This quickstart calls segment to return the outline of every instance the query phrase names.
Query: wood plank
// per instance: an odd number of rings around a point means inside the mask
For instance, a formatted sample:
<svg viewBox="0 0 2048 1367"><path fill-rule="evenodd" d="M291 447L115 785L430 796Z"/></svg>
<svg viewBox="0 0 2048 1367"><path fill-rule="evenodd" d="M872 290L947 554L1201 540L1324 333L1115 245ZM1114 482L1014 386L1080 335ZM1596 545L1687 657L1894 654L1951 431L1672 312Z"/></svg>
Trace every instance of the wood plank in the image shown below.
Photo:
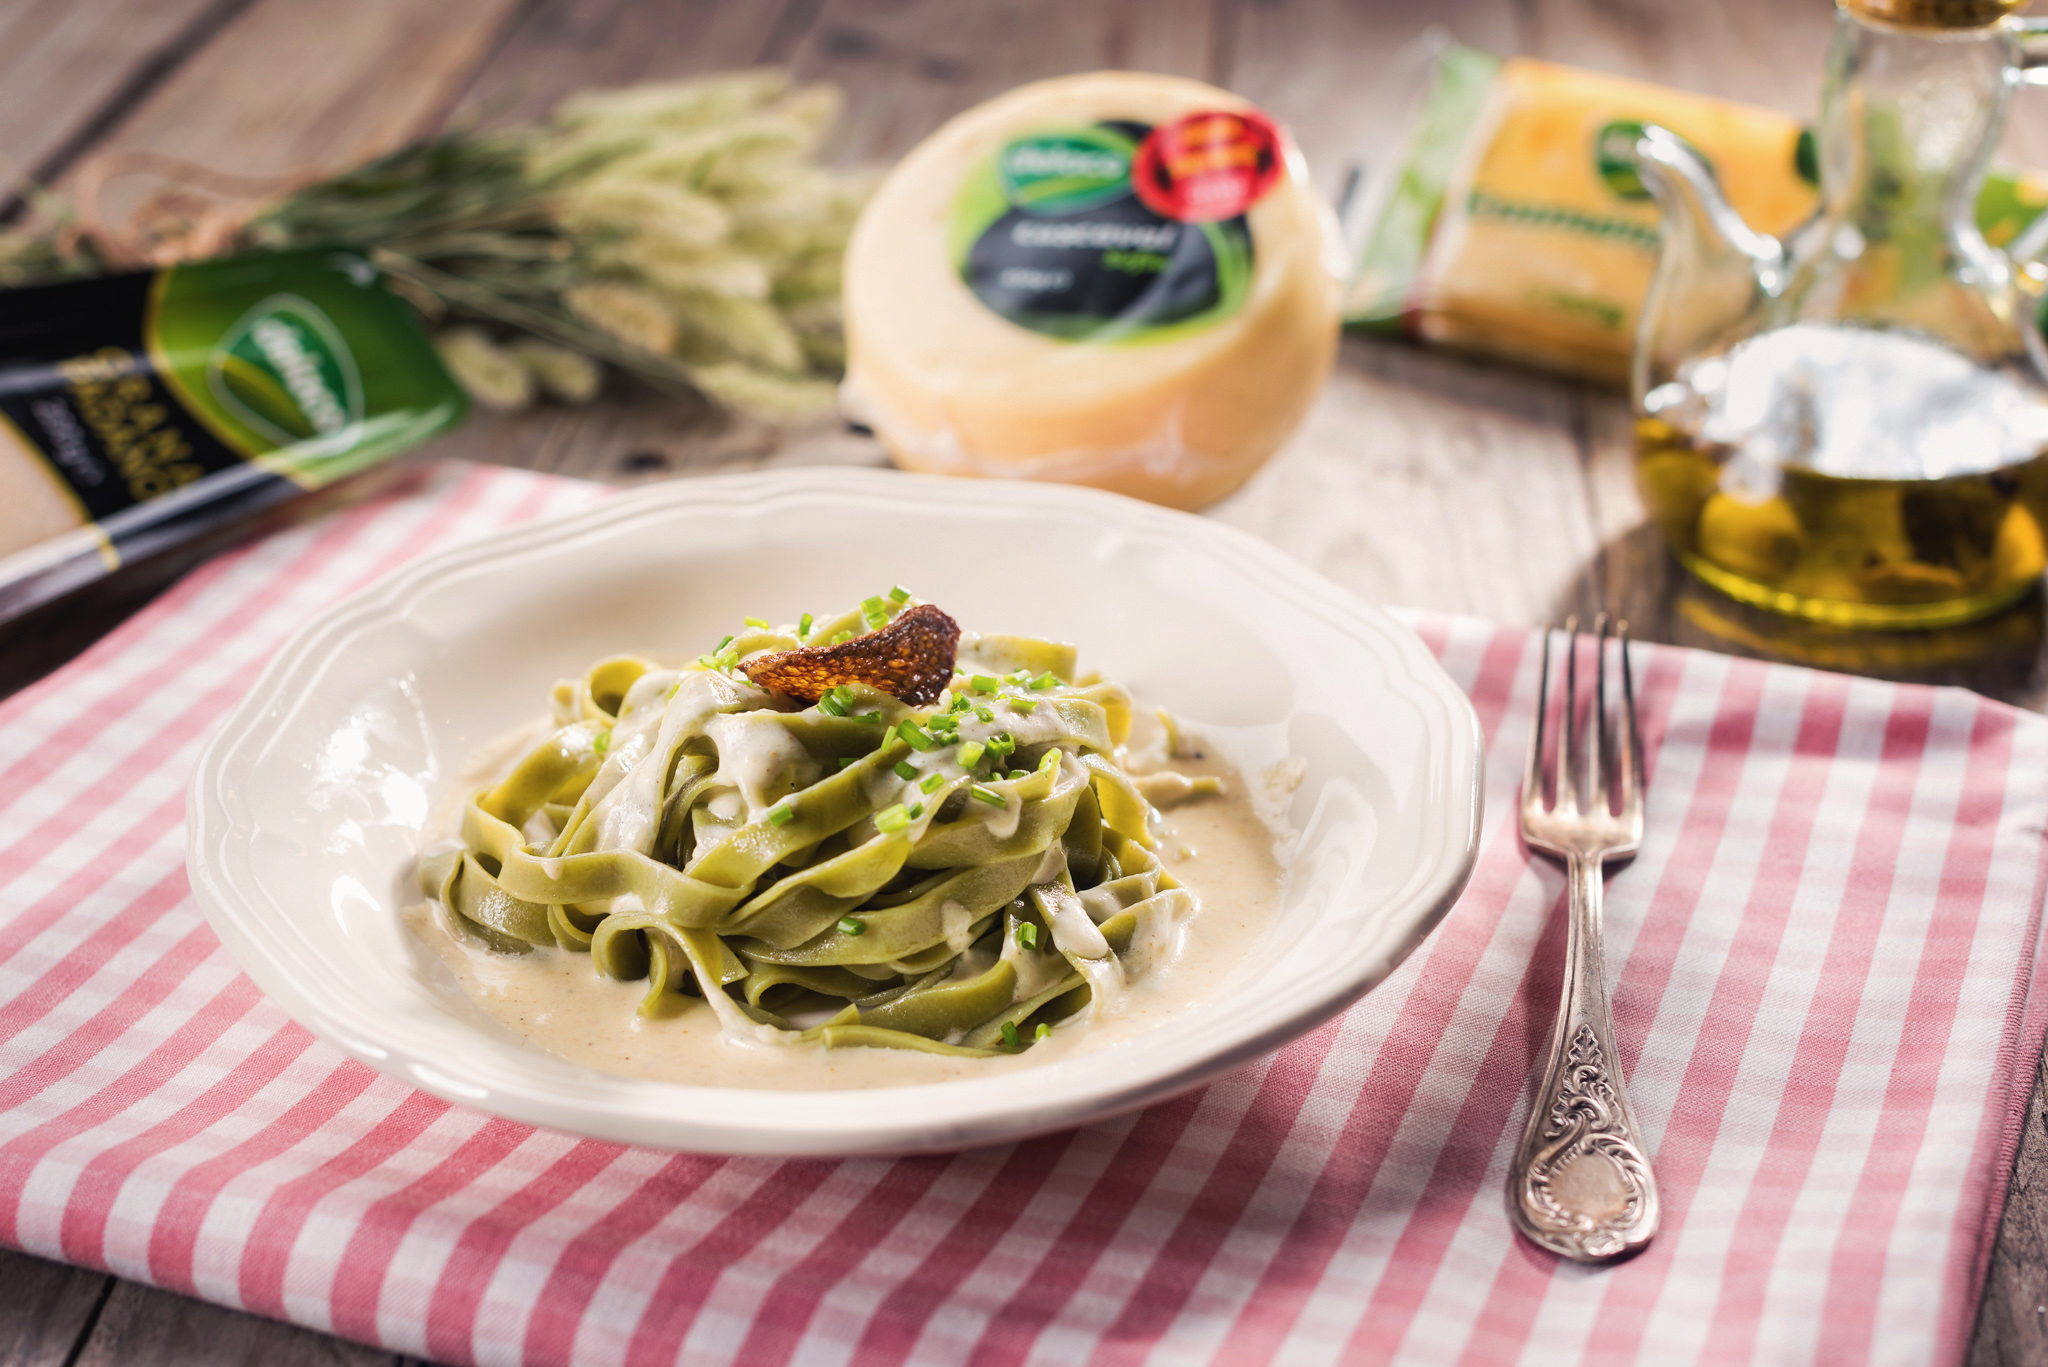
<svg viewBox="0 0 2048 1367"><path fill-rule="evenodd" d="M0 202L15 194L28 182L46 183L64 169L107 118L141 97L248 2L244 0L21 0L0 12L0 53L6 53L7 102L0 106Z"/></svg>
<svg viewBox="0 0 2048 1367"><path fill-rule="evenodd" d="M77 1367L259 1367L390 1367L394 1355L306 1329L233 1310L128 1281L118 1282L75 1361Z"/></svg>
<svg viewBox="0 0 2048 1367"><path fill-rule="evenodd" d="M818 0L764 0L760 3L734 4L726 0L684 0L679 4L648 0L560 0L523 9L514 20L502 44L476 72L462 98L455 121L475 117L490 126L520 126L542 121L559 99L592 86L621 85L783 61Z"/></svg>
<svg viewBox="0 0 2048 1367"><path fill-rule="evenodd" d="M0 1284L8 1289L0 1299L0 1362L12 1367L68 1367L72 1352L96 1318L114 1280L105 1274L75 1268L6 1249L0 1249Z"/></svg>
<svg viewBox="0 0 2048 1367"><path fill-rule="evenodd" d="M423 454L446 455L623 485L679 476L697 476L801 465L886 465L886 457L873 439L850 432L833 420L791 428L719 412L704 404L670 398L639 387L621 386L621 392L586 410L547 406L525 413L508 415L479 412L467 425Z"/></svg>
<svg viewBox="0 0 2048 1367"><path fill-rule="evenodd" d="M1570 430L1570 394L1547 380L1507 367L1483 366L1382 339L1347 339L1338 370L1298 436L1241 491L1213 510L1213 516L1266 538L1367 601L1477 614L1502 622L1532 624L1545 620L1558 597L1572 586L1595 540L1575 441Z"/></svg>
<svg viewBox="0 0 2048 1367"><path fill-rule="evenodd" d="M145 150L244 177L292 177L335 172L392 149L438 125L497 37L516 0L441 0L428 6L404 0L359 0L346 7L307 8L293 0L256 0L124 119L91 155ZM116 222L142 198L148 177L134 175L110 187L102 207Z"/></svg>
<svg viewBox="0 0 2048 1367"><path fill-rule="evenodd" d="M2026 1112L2021 1146L1984 1289L1976 1330L1967 1359L1969 1367L2027 1367L2048 1361L2048 1100L2048 1058L2044 1058L2036 1073L2033 1096Z"/></svg>

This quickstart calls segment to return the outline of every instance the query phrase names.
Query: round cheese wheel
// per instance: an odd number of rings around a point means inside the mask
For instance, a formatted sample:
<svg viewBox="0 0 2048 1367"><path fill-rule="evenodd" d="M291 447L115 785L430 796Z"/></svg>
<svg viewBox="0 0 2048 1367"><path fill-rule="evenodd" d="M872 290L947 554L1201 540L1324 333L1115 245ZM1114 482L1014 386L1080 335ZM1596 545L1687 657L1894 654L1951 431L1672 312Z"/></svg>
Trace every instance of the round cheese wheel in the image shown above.
<svg viewBox="0 0 2048 1367"><path fill-rule="evenodd" d="M1102 72L1029 84L950 120L895 167L863 212L847 249L845 291L848 414L872 427L900 466L932 472L1047 479L1088 484L1191 510L1231 492L1279 448L1305 414L1334 359L1339 323L1334 227L1286 133L1248 102L1198 81L1138 73Z"/></svg>

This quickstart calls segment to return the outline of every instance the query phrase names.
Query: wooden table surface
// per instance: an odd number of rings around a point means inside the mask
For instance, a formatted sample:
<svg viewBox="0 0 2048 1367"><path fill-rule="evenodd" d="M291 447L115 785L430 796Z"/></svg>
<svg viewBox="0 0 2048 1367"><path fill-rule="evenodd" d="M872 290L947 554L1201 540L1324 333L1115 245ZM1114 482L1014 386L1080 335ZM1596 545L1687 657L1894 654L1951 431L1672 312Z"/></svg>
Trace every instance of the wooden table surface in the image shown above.
<svg viewBox="0 0 2048 1367"><path fill-rule="evenodd" d="M1321 186L1334 194L1354 162L1375 162L1400 134L1418 39L1432 22L1463 42L1635 75L1810 115L1833 15L1825 0L1196 0L351 0L3 0L0 17L0 184L15 188L22 170L61 190L87 159L111 149L152 149L249 176L341 168L456 120L524 122L578 88L773 62L844 87L849 106L830 153L843 164L887 164L950 114L1028 79L1109 66L1204 77L1254 99L1293 126ZM1626 403L1614 392L1390 343L1353 339L1304 430L1265 471L1213 515L1271 539L1363 598L1532 624L1602 607L1629 617L1642 637L1906 678L1960 683L2039 709L2048 697L2039 599L1976 629L1898 637L1852 637L1765 620L1685 581L1644 524L1630 474ZM388 1363L390 1354L0 1249L0 1364ZM783 432L691 404L620 392L594 408L479 417L425 451L627 483L781 465L884 463L873 442L827 428ZM2048 1122L2039 1079L1970 1357L1971 1364L2048 1363ZM67 658L190 566L190 556L136 567L73 602L0 631L0 692L11 691ZM2021 94L2005 151L2015 161L2048 167L2048 95Z"/></svg>

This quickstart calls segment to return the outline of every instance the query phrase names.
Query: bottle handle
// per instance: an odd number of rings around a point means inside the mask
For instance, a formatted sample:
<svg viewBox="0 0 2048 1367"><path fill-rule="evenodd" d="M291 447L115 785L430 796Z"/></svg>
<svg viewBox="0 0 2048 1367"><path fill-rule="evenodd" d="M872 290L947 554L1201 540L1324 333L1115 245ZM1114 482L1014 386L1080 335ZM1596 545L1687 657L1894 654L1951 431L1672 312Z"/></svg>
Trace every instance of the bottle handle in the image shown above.
<svg viewBox="0 0 2048 1367"><path fill-rule="evenodd" d="M2003 26L2012 39L2017 58L2011 70L2015 83L2025 85L2048 85L2048 18L2013 16L2002 21Z"/></svg>
<svg viewBox="0 0 2048 1367"><path fill-rule="evenodd" d="M2048 86L2048 18L2011 16L2001 22L2011 38L2016 60L2009 68L2010 77L2017 85ZM2022 266L2038 262L2048 253L2048 210L2043 210L2004 247L2007 258Z"/></svg>

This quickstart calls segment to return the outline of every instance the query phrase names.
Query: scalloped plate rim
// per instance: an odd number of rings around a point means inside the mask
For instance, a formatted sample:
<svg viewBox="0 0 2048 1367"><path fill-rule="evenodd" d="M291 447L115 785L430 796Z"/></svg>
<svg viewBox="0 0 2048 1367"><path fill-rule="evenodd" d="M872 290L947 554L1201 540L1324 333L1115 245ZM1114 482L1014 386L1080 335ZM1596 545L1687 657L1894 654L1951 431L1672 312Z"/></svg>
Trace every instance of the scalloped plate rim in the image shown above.
<svg viewBox="0 0 2048 1367"><path fill-rule="evenodd" d="M1166 1099L1286 1044L1347 1008L1384 979L1430 932L1461 894L1476 860L1484 746L1473 707L1414 633L1246 531L1090 489L1034 483L962 480L865 469L815 468L705 477L644 486L567 514L526 522L424 555L322 610L291 636L206 741L188 789L188 871L202 911L237 961L294 1020L372 1068L441 1097L535 1125L598 1138L690 1151L793 1156L943 1151L1022 1138L1097 1121ZM823 496L908 499L955 511L998 503L1011 512L1024 504L1119 525L1198 536L1227 567L1287 593L1297 605L1337 627L1380 659L1392 689L1435 718L1449 762L1430 769L1435 846L1389 899L1399 924L1354 954L1342 979L1197 1055L1127 1076L1072 1079L1095 1055L1077 1055L1025 1075L1066 1085L1006 1090L1034 1094L947 1106L945 1099L977 1091L993 1098L1003 1078L839 1092L785 1092L691 1087L578 1070L586 1095L566 1097L519 1074L514 1044L510 1078L467 1076L386 1037L364 1014L353 987L313 973L279 940L281 907L264 907L228 789L235 762L259 753L282 731L328 663L360 632L398 615L446 574L630 521L719 505L751 508ZM821 1127L806 1113L880 1095L895 1103ZM736 1106L751 1115L738 1121L678 1117Z"/></svg>

